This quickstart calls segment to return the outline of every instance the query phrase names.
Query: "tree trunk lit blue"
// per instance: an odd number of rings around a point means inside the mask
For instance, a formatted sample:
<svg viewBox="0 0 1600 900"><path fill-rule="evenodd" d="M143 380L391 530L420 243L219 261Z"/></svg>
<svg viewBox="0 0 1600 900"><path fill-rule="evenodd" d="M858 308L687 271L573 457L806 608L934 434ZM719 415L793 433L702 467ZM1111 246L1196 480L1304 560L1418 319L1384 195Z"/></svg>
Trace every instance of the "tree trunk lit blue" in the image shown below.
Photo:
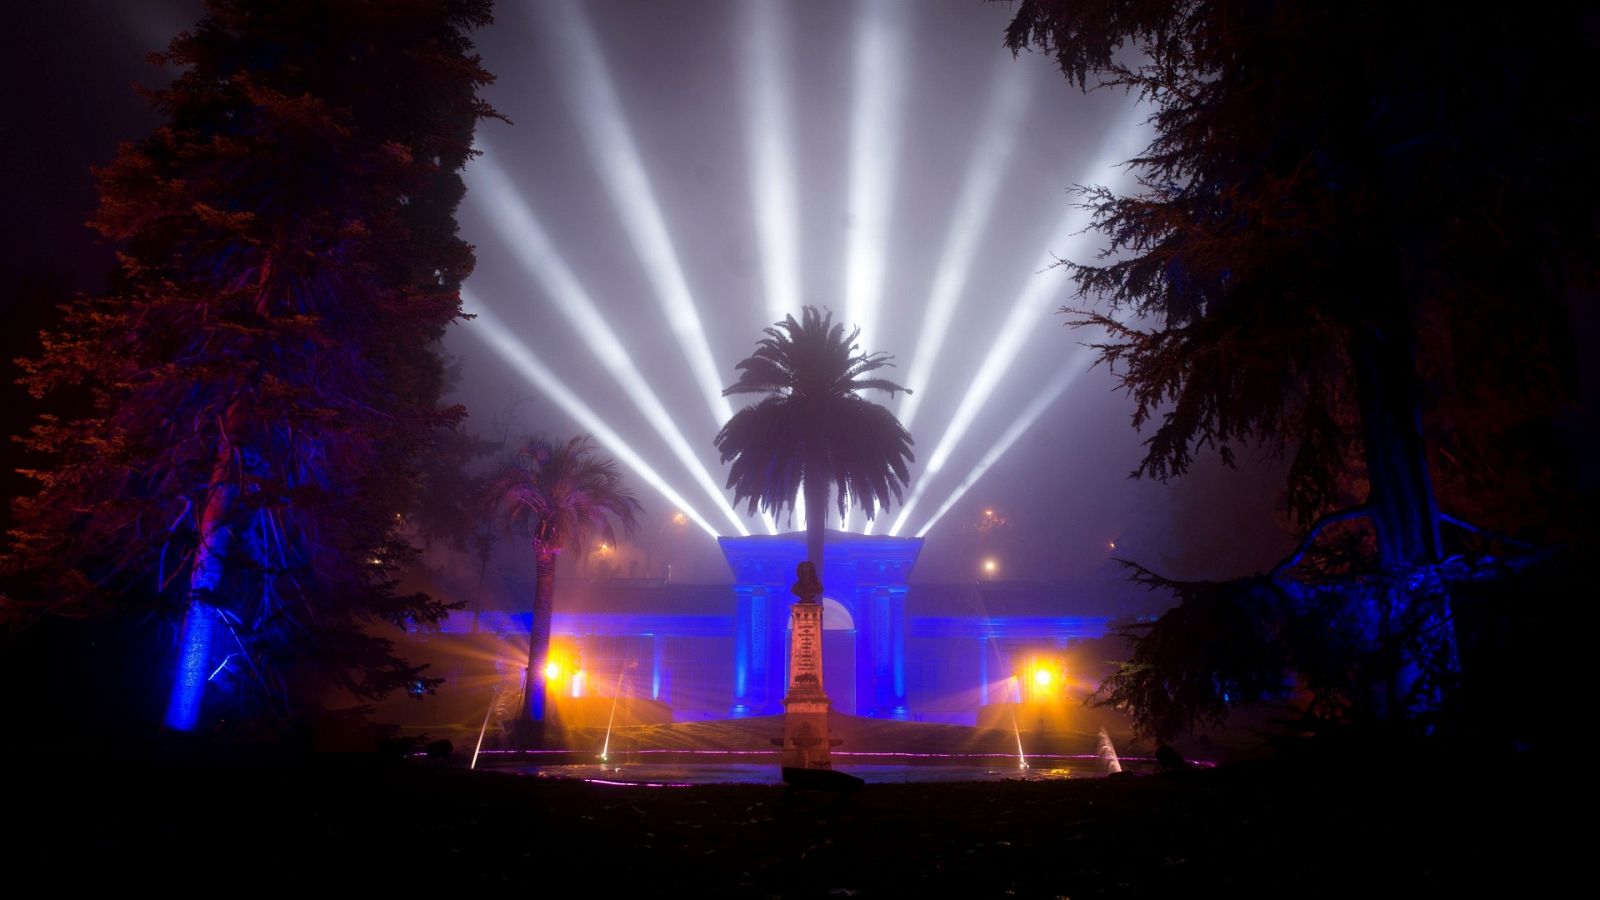
<svg viewBox="0 0 1600 900"><path fill-rule="evenodd" d="M173 683L164 719L165 726L176 731L193 731L199 724L206 685L209 678L213 644L217 625L218 613L214 607L197 599L191 599L188 604L179 640Z"/></svg>
<svg viewBox="0 0 1600 900"><path fill-rule="evenodd" d="M224 441L219 448L212 472L213 489L206 500L200 520L201 535L189 579L188 599L178 645L173 684L164 720L166 727L179 731L192 731L198 726L202 711L205 689L210 677L213 660L213 646L220 617L218 607L206 601L222 586L225 560L232 542L233 531L226 522L235 490L228 480L233 454L231 445ZM227 414L231 432L238 430L234 419L239 407L235 402Z"/></svg>

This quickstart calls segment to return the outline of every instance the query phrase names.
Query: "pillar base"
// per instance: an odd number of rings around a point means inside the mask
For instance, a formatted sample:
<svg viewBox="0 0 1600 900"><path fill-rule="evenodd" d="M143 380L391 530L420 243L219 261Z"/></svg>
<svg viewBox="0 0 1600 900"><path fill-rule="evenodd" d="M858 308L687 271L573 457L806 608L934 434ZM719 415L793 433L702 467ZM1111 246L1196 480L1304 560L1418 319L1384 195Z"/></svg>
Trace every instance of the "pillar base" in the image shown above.
<svg viewBox="0 0 1600 900"><path fill-rule="evenodd" d="M785 718L781 765L784 769L832 769L831 748L834 744L829 735L828 712L832 704L825 697L790 698L785 700Z"/></svg>

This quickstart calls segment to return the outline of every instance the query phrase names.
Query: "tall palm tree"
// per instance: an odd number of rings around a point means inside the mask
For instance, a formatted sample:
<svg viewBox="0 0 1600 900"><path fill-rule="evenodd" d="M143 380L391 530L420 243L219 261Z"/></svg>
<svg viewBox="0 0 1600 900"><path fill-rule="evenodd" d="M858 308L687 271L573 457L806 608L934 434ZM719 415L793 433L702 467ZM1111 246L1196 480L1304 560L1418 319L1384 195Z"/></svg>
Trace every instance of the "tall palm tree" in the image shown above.
<svg viewBox="0 0 1600 900"><path fill-rule="evenodd" d="M898 503L908 476L912 438L889 409L859 397L863 390L906 391L904 387L884 379L862 377L890 364L891 355L880 352L862 355L857 348L858 327L846 337L843 324L834 324L831 313L806 305L798 323L791 314L765 331L754 354L738 364L741 376L723 395L758 393L766 397L734 414L714 439L723 463L732 462L727 485L735 490L735 504L748 500L751 514L759 507L776 514L793 506L803 483L808 556L821 573L829 494L832 488L840 517L852 501L871 518L888 505L891 494Z"/></svg>
<svg viewBox="0 0 1600 900"><path fill-rule="evenodd" d="M536 562L536 579L527 668L525 672L525 705L518 718L529 723L543 722L546 691L542 688L543 673L548 662L554 600L554 577L557 558L563 550L572 549L580 556L596 537L615 545L615 524L631 536L641 507L624 482L614 461L598 454L591 437L583 435L561 444L538 435L525 438L501 463L487 493L490 504L504 512L511 527L529 535Z"/></svg>

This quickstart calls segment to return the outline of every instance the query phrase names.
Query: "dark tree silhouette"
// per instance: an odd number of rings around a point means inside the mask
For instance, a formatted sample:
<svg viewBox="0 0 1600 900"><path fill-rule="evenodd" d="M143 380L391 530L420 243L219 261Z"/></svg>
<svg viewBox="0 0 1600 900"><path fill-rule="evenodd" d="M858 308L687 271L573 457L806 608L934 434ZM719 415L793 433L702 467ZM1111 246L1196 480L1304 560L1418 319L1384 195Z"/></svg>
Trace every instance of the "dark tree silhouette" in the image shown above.
<svg viewBox="0 0 1600 900"><path fill-rule="evenodd" d="M786 507L792 511L803 483L809 559L821 570L830 488L841 517L853 501L871 518L893 498L899 502L908 477L912 438L888 409L859 397L863 390L904 391L903 387L881 378L861 377L891 364L885 353L861 354L857 345L858 329L845 336L843 325L833 323L831 314L806 306L798 323L791 315L767 330L755 353L738 364L740 379L723 394L765 394L759 402L738 411L714 438L723 463L731 463L727 485L735 490L735 504L745 501L753 514L758 507L777 515Z"/></svg>
<svg viewBox="0 0 1600 900"><path fill-rule="evenodd" d="M528 659L524 682L525 702L519 719L528 724L545 720L544 671L548 660L554 602L555 566L560 553L569 549L582 556L596 536L615 546L616 540L614 521L627 534L633 534L641 506L626 486L614 461L599 455L590 437L579 436L563 444L536 436L527 438L501 464L486 494L491 505L503 511L510 527L528 535L537 566Z"/></svg>
<svg viewBox="0 0 1600 900"><path fill-rule="evenodd" d="M1455 666L1445 526L1478 530L1438 509L1429 452L1457 439L1423 424L1445 410L1450 430L1495 429L1505 423L1466 413L1483 396L1514 416L1553 408L1566 388L1565 302L1593 271L1595 180L1582 176L1598 146L1582 60L1594 57L1594 32L1576 4L1443 17L1418 5L1357 2L1329 6L1232 0L1022 0L1006 36L1007 47L1050 52L1073 84L1124 88L1153 105L1154 140L1131 164L1143 189L1130 197L1090 188L1083 195L1111 246L1100 263L1069 262L1083 294L1105 301L1109 311L1073 310L1075 324L1102 326L1111 336L1096 346L1135 400L1134 426L1155 425L1136 473L1164 479L1185 473L1197 448L1214 447L1231 463L1234 444L1257 442L1292 454L1287 500L1310 532L1302 550L1272 573L1274 584L1307 600L1292 571L1326 525L1359 519L1371 522L1372 554L1344 571L1370 578L1351 594L1371 601L1355 628L1371 632L1391 674L1377 714L1442 688L1414 670ZM1118 696L1137 703L1178 696L1197 668L1160 672L1154 638ZM1258 590L1242 583L1222 593L1259 610ZM1213 699L1242 694L1215 678ZM1342 498L1340 486L1364 488L1363 497Z"/></svg>
<svg viewBox="0 0 1600 900"><path fill-rule="evenodd" d="M41 399L84 390L93 398L89 414L42 418L26 439L40 491L17 502L11 565L35 577L37 588L9 605L15 616L151 607L182 621L166 725L184 731L202 722L204 703L232 688L247 710L292 711L291 683L341 687L364 699L437 681L396 657L371 624L429 625L446 613L439 601L396 592L397 571L415 554L398 530L418 496L417 456L464 412L441 406L440 337L460 315L458 287L473 265L472 249L456 236L454 216L476 121L493 112L475 95L492 77L480 67L466 32L490 23L488 0L390 4L337 0L208 0L205 18L152 59L178 71L169 86L148 95L167 123L149 138L127 145L99 175L101 203L90 224L120 247L120 267L108 296L77 300L25 369L27 385Z"/></svg>

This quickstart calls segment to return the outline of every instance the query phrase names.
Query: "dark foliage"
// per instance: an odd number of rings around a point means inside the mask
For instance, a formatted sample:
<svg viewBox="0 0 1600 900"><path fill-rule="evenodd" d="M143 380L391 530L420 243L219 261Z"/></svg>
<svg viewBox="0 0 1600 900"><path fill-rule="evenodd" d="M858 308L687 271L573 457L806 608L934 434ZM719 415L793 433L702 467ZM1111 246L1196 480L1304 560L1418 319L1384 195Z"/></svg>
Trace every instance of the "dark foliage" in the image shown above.
<svg viewBox="0 0 1600 900"><path fill-rule="evenodd" d="M27 387L46 403L78 391L93 398L84 415L45 415L25 438L39 492L18 501L9 564L33 585L4 609L10 620L145 609L178 619L194 602L215 607L225 625L213 687L230 686L243 711L266 709L285 716L297 698L338 687L366 699L427 677L397 657L372 625L429 626L447 611L435 599L396 591L397 574L416 554L399 530L422 485L417 461L464 412L439 405L443 376L437 341L460 314L458 287L473 265L472 249L456 235L454 216L476 120L493 113L475 94L492 79L479 65L466 32L490 22L488 0L398 3L209 0L205 19L152 59L178 71L171 85L148 95L167 123L147 139L125 145L99 176L101 203L90 224L121 249L112 292L73 302L36 357L24 361Z"/></svg>
<svg viewBox="0 0 1600 900"><path fill-rule="evenodd" d="M1520 546L1440 512L1435 483L1449 507L1546 540L1571 518L1549 420L1571 400L1573 365L1568 308L1595 296L1597 180L1586 176L1600 143L1587 72L1599 31L1591 8L1570 2L1445 15L1426 5L1364 2L1324 5L1235 0L1022 0L1006 35L1010 49L1049 52L1076 86L1123 88L1151 104L1154 138L1131 164L1141 189L1129 197L1091 186L1082 194L1110 248L1098 262L1068 261L1082 294L1105 305L1071 311L1073 324L1105 330L1097 349L1135 401L1134 426L1154 426L1135 474L1165 479L1185 473L1198 449L1215 448L1230 465L1236 445L1257 444L1292 455L1285 501L1309 533L1299 553L1264 577L1213 584L1179 584L1142 577L1177 594L1181 603L1139 638L1132 662L1105 685L1110 702L1131 708L1144 730L1163 736L1222 719L1230 705L1262 699L1294 682L1307 690L1312 718L1387 721L1403 710L1429 731L1462 700L1456 590L1506 573L1495 556Z"/></svg>
<svg viewBox="0 0 1600 900"><path fill-rule="evenodd" d="M1100 695L1102 702L1128 710L1139 733L1164 741L1200 726L1220 726L1233 706L1286 696L1290 687L1286 674L1290 665L1282 633L1287 624L1286 605L1278 588L1266 579L1214 583L1172 582L1138 569L1135 578L1149 586L1175 591L1182 603L1155 622L1130 625L1121 632L1134 643L1133 657L1105 682Z"/></svg>
<svg viewBox="0 0 1600 900"><path fill-rule="evenodd" d="M1357 2L1329 6L1235 0L1023 0L1007 33L1008 47L1048 52L1079 87L1122 87L1154 105L1155 139L1133 163L1143 190L1129 197L1087 188L1096 228L1112 239L1105 264L1070 263L1083 293L1109 301L1111 314L1079 311L1078 321L1107 328L1101 358L1119 369L1136 403L1135 425L1155 424L1137 473L1163 478L1186 472L1196 447L1216 446L1228 461L1238 443L1257 442L1294 453L1287 500L1304 523L1340 501L1339 477L1357 457L1351 346L1360 336L1385 331L1412 340L1428 383L1421 397L1432 443L1457 452L1433 457L1470 490L1484 487L1470 455L1509 426L1559 407L1572 375L1563 301L1594 288L1596 181L1582 175L1600 148L1582 60L1594 58L1596 28L1582 5L1562 3L1444 16L1426 5Z"/></svg>
<svg viewBox="0 0 1600 900"><path fill-rule="evenodd" d="M502 443L486 439L459 427L439 431L419 461L420 499L411 520L418 535L427 546L442 544L458 551L467 550L485 564L495 542L490 513L480 501L491 476L482 462L502 448Z"/></svg>
<svg viewBox="0 0 1600 900"><path fill-rule="evenodd" d="M1483 733L1504 750L1512 740L1554 737L1549 721L1507 720L1508 711L1526 706L1547 711L1560 703L1577 662L1573 640L1559 633L1560 602L1581 584L1569 555L1542 553L1509 560L1455 558L1402 581L1376 574L1304 581L1261 576L1214 582L1174 582L1131 564L1136 582L1177 595L1181 603L1152 623L1137 623L1119 630L1133 645L1132 657L1103 683L1095 701L1126 710L1140 734L1164 741L1200 728L1222 725L1234 707L1269 701L1281 702L1300 727L1316 730L1354 726L1400 731ZM1536 700L1525 688L1534 671L1544 687ZM1404 722L1389 714L1396 709L1411 712Z"/></svg>

